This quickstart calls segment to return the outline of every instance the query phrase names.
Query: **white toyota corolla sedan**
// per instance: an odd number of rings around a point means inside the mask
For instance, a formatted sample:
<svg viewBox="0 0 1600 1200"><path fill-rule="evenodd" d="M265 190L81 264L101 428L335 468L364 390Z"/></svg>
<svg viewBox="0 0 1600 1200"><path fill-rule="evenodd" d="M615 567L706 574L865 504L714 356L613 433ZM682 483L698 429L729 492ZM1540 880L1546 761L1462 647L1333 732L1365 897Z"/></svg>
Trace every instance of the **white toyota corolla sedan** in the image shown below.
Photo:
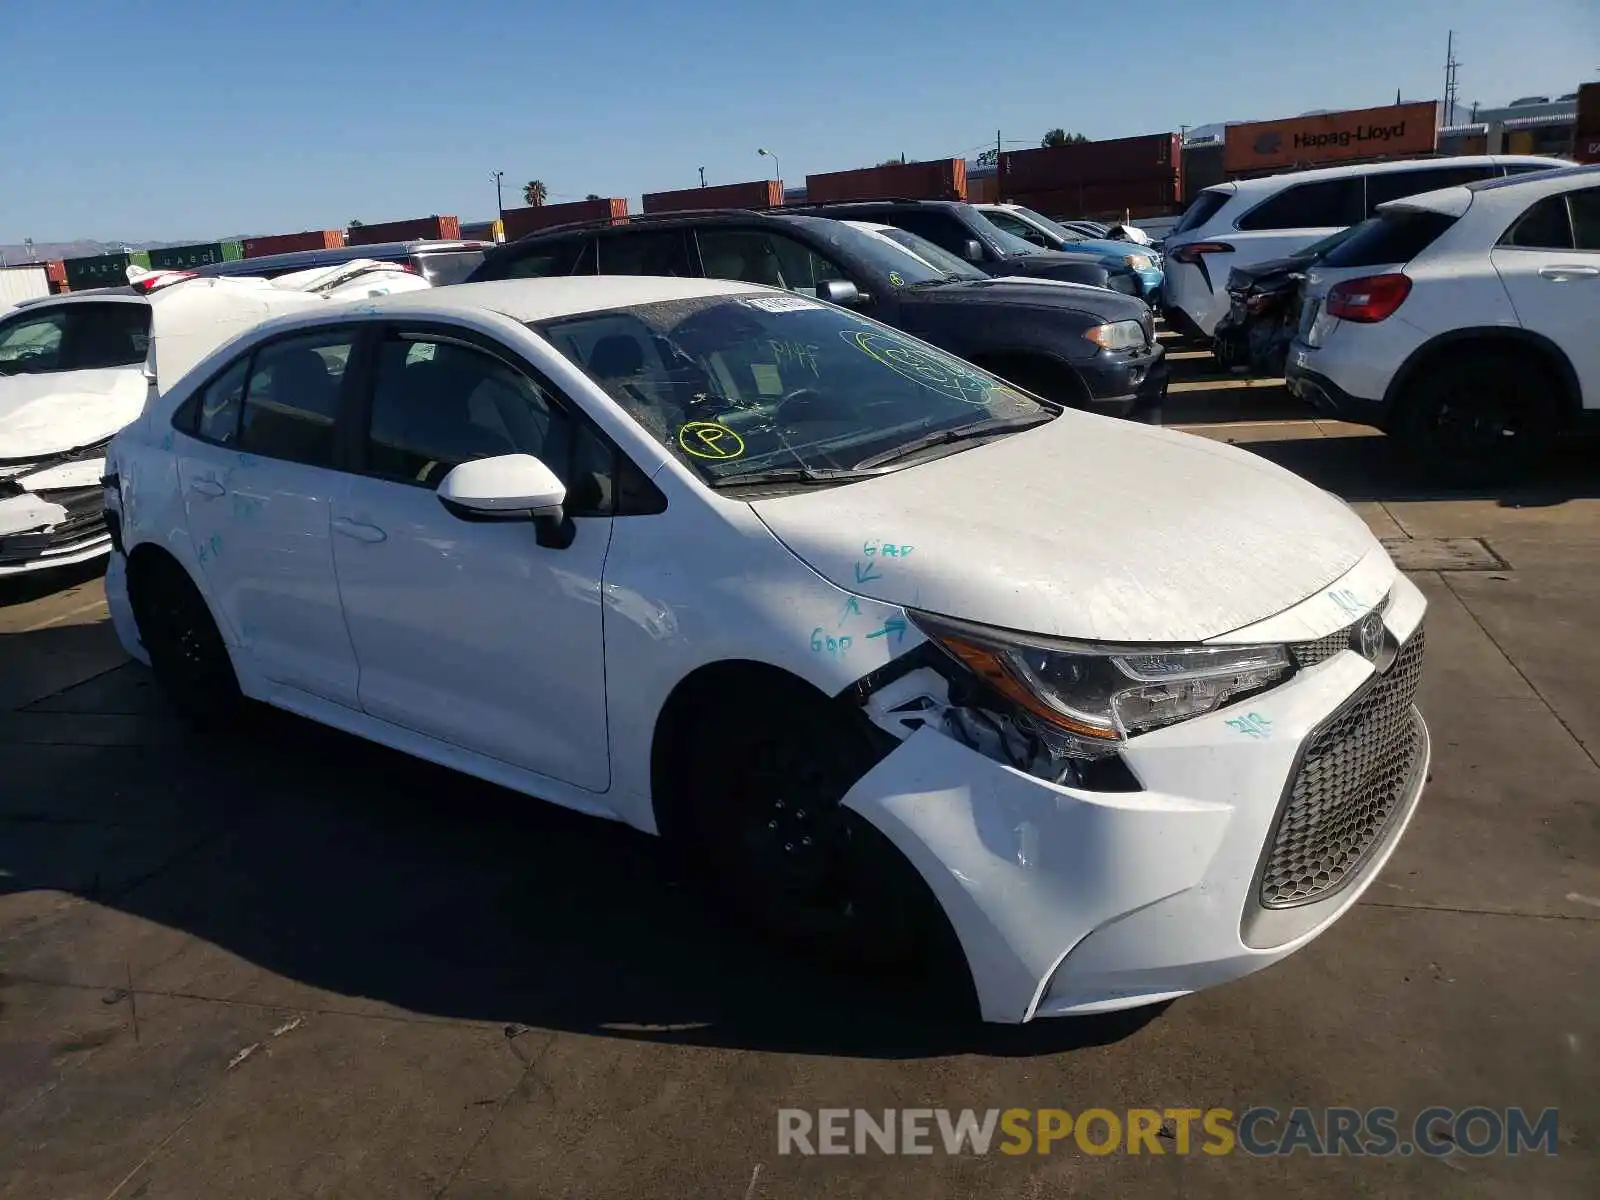
<svg viewBox="0 0 1600 1200"><path fill-rule="evenodd" d="M166 382L158 331L150 403L111 443L104 489L115 541L106 585L119 637L196 720L228 720L253 698L553 802L662 834L725 902L784 938L852 959L901 958L959 944L983 1016L1002 1023L1154 1003L1252 972L1304 946L1358 899L1394 849L1416 807L1429 762L1428 734L1412 702L1422 666L1424 600L1355 515L1335 498L1248 453L1195 437L1058 408L860 314L793 293L711 280L581 277L465 285L301 312L256 326Z"/></svg>

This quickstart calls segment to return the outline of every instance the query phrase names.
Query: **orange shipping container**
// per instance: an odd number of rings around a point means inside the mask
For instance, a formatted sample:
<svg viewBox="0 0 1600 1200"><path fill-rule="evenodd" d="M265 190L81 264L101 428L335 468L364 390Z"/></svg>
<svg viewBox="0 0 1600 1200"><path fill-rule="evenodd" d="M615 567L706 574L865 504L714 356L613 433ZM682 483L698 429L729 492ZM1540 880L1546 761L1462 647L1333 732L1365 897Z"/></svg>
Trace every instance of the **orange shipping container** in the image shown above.
<svg viewBox="0 0 1600 1200"><path fill-rule="evenodd" d="M1434 152L1437 138L1438 104L1430 101L1227 126L1225 138L1224 166L1231 173L1386 156L1418 155Z"/></svg>
<svg viewBox="0 0 1600 1200"><path fill-rule="evenodd" d="M403 241L437 239L455 240L460 238L460 225L457 216L432 215L428 217L353 227L348 232L347 245L370 245Z"/></svg>
<svg viewBox="0 0 1600 1200"><path fill-rule="evenodd" d="M891 165L806 176L807 201L811 203L899 198L918 199L967 200L966 161L960 158Z"/></svg>
<svg viewBox="0 0 1600 1200"><path fill-rule="evenodd" d="M779 180L758 181L692 188L645 194L642 198L642 212L648 214L715 208L765 209L782 206L783 200L783 187Z"/></svg>
<svg viewBox="0 0 1600 1200"><path fill-rule="evenodd" d="M627 220L628 204L626 198L604 198L551 205L545 205L505 210L502 216L506 241L512 241L532 233L559 225L577 222L603 221L615 224Z"/></svg>
<svg viewBox="0 0 1600 1200"><path fill-rule="evenodd" d="M244 258L251 258L275 254L314 250L339 248L345 246L345 233L341 230L324 230L244 239L243 248Z"/></svg>

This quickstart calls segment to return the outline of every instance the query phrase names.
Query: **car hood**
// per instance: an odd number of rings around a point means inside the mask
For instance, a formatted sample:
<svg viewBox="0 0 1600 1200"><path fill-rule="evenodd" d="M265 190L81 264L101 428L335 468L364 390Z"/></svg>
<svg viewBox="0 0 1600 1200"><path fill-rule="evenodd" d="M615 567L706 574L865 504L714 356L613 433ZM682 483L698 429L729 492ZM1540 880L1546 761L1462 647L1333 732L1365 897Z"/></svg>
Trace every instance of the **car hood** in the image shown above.
<svg viewBox="0 0 1600 1200"><path fill-rule="evenodd" d="M1074 639L1120 642L1193 642L1217 637L1283 612L1340 579L1378 545L1364 523L1338 499L1251 453L1198 437L1068 410L1047 425L862 482L753 501L755 513L796 556L840 588L898 605L999 627Z"/></svg>
<svg viewBox="0 0 1600 1200"><path fill-rule="evenodd" d="M138 369L117 368L104 370L73 372L69 380L61 375L23 375L0 378L0 460L32 459L102 442L140 415L149 386Z"/></svg>
<svg viewBox="0 0 1600 1200"><path fill-rule="evenodd" d="M1099 286L1033 277L1016 276L966 280L942 286L917 289L899 294L902 303L913 297L915 303L956 304L978 304L1074 311L1101 321L1136 320L1144 323L1148 318L1148 306L1134 297Z"/></svg>

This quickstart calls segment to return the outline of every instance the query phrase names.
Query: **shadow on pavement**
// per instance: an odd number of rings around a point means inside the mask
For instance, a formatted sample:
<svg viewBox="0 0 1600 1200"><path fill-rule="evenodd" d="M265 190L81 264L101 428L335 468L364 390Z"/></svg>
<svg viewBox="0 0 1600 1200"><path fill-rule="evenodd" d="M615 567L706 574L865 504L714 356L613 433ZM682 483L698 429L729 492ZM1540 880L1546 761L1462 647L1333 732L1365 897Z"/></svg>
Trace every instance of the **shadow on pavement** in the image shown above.
<svg viewBox="0 0 1600 1200"><path fill-rule="evenodd" d="M1600 497L1600 461L1595 457L1596 441L1576 438L1561 444L1533 481L1497 489L1457 489L1425 483L1395 450L1387 436L1357 436L1235 441L1240 448L1247 449L1350 501L1413 501L1491 499L1504 508L1549 507L1575 499Z"/></svg>
<svg viewBox="0 0 1600 1200"><path fill-rule="evenodd" d="M972 1053L1013 1056L1048 1054L1122 1039L1153 1019L1160 1009L1012 1028L982 1025L964 1011L946 977L877 981L846 977L791 958L707 910L651 837L532 800L278 712L262 709L249 736L235 742L206 742L166 715L143 668L130 664L8 717L7 773L13 786L0 801L0 893L44 889L66 891L210 942L268 972L341 996L366 998L422 1014L669 1043L876 1058ZM80 714L130 711L149 724L136 747L44 746L37 731ZM0 970L25 975L18 958L71 959L73 946L28 946L46 931L0 943ZM71 632L47 628L17 640L64 638ZM258 977L240 968L240 989ZM183 990L182 979L164 979L161 986Z"/></svg>
<svg viewBox="0 0 1600 1200"><path fill-rule="evenodd" d="M106 559L101 557L85 562L48 570L36 571L0 577L0 608L27 603L103 577L106 570Z"/></svg>

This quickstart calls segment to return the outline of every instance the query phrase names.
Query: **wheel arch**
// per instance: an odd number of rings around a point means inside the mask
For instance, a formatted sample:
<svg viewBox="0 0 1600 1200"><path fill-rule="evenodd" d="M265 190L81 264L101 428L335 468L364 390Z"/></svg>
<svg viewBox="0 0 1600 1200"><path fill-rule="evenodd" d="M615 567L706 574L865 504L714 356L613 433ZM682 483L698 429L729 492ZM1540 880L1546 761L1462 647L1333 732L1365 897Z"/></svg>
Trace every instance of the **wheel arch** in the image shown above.
<svg viewBox="0 0 1600 1200"><path fill-rule="evenodd" d="M1533 331L1515 327L1486 326L1455 329L1436 336L1415 349L1392 378L1384 396L1384 411L1392 414L1420 373L1442 359L1478 348L1501 350L1533 356L1548 369L1561 388L1560 407L1564 423L1571 424L1582 410L1582 392L1576 371L1566 353L1548 337Z"/></svg>
<svg viewBox="0 0 1600 1200"><path fill-rule="evenodd" d="M709 714L750 720L750 697L759 695L774 712L791 703L812 700L830 704L837 703L827 693L788 669L755 659L723 659L702 664L680 679L670 690L657 715L650 742L650 786L652 814L658 835L671 840L683 834L682 783L684 770L694 749L696 726L703 730ZM754 719L773 720L771 713L762 713Z"/></svg>

